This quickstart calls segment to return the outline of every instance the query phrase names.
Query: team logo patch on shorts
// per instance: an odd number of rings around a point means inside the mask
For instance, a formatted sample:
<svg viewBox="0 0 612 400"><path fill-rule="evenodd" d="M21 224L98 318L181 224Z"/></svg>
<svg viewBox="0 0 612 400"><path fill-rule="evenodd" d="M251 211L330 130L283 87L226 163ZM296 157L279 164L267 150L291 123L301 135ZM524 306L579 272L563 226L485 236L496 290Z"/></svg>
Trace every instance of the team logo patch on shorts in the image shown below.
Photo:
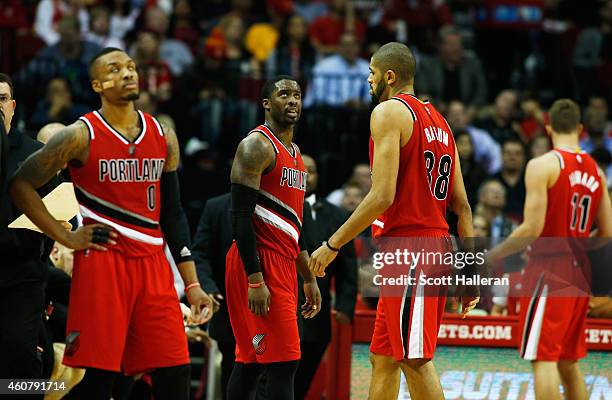
<svg viewBox="0 0 612 400"><path fill-rule="evenodd" d="M253 337L252 341L255 352L257 355L261 355L266 351L267 345L266 341L265 340L265 334L257 334Z"/></svg>
<svg viewBox="0 0 612 400"><path fill-rule="evenodd" d="M73 356L78 350L80 346L80 340L79 338L80 332L76 331L71 331L73 332L69 333L66 339L65 355L69 357Z"/></svg>

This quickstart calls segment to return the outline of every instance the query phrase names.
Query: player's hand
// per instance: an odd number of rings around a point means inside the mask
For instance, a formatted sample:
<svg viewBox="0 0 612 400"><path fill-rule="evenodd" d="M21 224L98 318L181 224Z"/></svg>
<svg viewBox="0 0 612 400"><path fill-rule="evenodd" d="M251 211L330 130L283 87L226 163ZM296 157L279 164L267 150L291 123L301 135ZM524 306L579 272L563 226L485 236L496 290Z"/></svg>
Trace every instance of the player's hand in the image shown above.
<svg viewBox="0 0 612 400"><path fill-rule="evenodd" d="M315 278L309 282L305 282L303 286L306 300L304 304L301 306L302 310L302 314L304 318L312 318L320 312L321 308L321 302L322 300L319 288Z"/></svg>
<svg viewBox="0 0 612 400"><path fill-rule="evenodd" d="M248 288L248 304L249 308L255 315L260 316L267 316L270 307L271 299L271 295L265 283L263 285L257 288Z"/></svg>
<svg viewBox="0 0 612 400"><path fill-rule="evenodd" d="M339 323L344 324L350 324L351 322L351 320L349 316L343 312L341 311L335 310L334 315L335 320Z"/></svg>
<svg viewBox="0 0 612 400"><path fill-rule="evenodd" d="M195 326L206 323L212 318L213 312L213 301L209 295L198 286L190 288L187 294L187 298L191 306L191 320Z"/></svg>
<svg viewBox="0 0 612 400"><path fill-rule="evenodd" d="M113 239L118 237L117 233L113 231L110 227L103 224L92 224L79 227L76 231L66 231L65 239L62 244L69 248L76 250L80 250L91 249L103 251L108 249L102 245L116 245L116 243Z"/></svg>
<svg viewBox="0 0 612 400"><path fill-rule="evenodd" d="M210 296L213 302L213 312L217 312L219 310L221 302L225 299L221 293L214 293L210 295Z"/></svg>
<svg viewBox="0 0 612 400"><path fill-rule="evenodd" d="M480 298L480 293L479 286L475 285L466 285L457 287L457 300L462 306L462 318L464 319L470 311L474 309L478 303Z"/></svg>
<svg viewBox="0 0 612 400"><path fill-rule="evenodd" d="M330 249L323 243L310 257L308 267L313 273L316 277L325 277L325 270L330 263L336 258L338 252Z"/></svg>

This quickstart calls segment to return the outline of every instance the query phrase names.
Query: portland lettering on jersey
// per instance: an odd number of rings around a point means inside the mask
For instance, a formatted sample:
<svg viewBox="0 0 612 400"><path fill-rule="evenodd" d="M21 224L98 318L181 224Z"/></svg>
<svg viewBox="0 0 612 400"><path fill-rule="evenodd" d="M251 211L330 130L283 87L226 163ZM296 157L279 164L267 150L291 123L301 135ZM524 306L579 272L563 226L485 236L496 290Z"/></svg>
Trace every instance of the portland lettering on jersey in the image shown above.
<svg viewBox="0 0 612 400"><path fill-rule="evenodd" d="M156 182L160 180L163 170L165 159L146 158L140 159L99 159L99 181L102 182L108 181L113 182Z"/></svg>
<svg viewBox="0 0 612 400"><path fill-rule="evenodd" d="M286 186L292 188L296 188L305 192L306 188L307 172L303 172L292 168L283 167L282 172L280 186Z"/></svg>
<svg viewBox="0 0 612 400"><path fill-rule="evenodd" d="M584 186L589 189L592 194L597 190L600 185L599 179L593 176L586 172L576 171L569 173L570 186L572 187L578 185Z"/></svg>
<svg viewBox="0 0 612 400"><path fill-rule="evenodd" d="M429 143L435 140L442 143L448 147L449 141L449 133L438 127L430 126L423 129L426 136L428 143Z"/></svg>

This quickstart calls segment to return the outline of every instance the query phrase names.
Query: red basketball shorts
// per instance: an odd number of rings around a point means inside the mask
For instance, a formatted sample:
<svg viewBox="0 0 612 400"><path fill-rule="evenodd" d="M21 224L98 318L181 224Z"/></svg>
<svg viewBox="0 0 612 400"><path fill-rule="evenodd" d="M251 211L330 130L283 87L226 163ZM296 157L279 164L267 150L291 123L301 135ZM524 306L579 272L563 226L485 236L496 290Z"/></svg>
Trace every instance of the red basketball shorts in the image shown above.
<svg viewBox="0 0 612 400"><path fill-rule="evenodd" d="M561 257L549 257L546 261L532 262L527 265L525 275L533 284L530 289L531 297L520 297L519 330L522 334L519 350L521 357L527 360L549 361L570 360L575 360L585 357L587 353L586 344L586 320L589 297L585 294L579 297L575 296L576 290L571 290L572 281L577 281L582 272L574 266L572 261ZM570 297L566 293L575 294ZM562 287L567 283L567 288Z"/></svg>
<svg viewBox="0 0 612 400"><path fill-rule="evenodd" d="M282 256L275 252L265 248L258 248L259 259L264 279L271 294L270 308L266 317L257 316L251 312L248 306L248 280L235 241L227 252L226 263L226 286L227 302L231 325L236 341L236 362L247 363L263 363L281 362L297 360L301 358L297 319L297 280L295 260Z"/></svg>
<svg viewBox="0 0 612 400"><path fill-rule="evenodd" d="M438 334L446 302L446 285L422 285L420 277L425 276L429 278L449 275L450 268L426 263L417 263L414 268L405 267L403 273L410 276L414 283L390 287L382 283L378 304L373 336L371 342L370 351L375 354L393 357L397 361L405 359L432 359L436 348ZM442 233L427 237L395 238L391 241L387 241L380 247L379 251L394 253L398 248L414 251L442 252L452 251L448 236ZM397 276L398 272L391 274Z"/></svg>
<svg viewBox="0 0 612 400"><path fill-rule="evenodd" d="M119 371L131 375L159 368L186 364L190 362L181 310L173 282L173 275L163 250L146 257L130 258L117 251L75 251L67 329L67 344L63 363L69 366Z"/></svg>

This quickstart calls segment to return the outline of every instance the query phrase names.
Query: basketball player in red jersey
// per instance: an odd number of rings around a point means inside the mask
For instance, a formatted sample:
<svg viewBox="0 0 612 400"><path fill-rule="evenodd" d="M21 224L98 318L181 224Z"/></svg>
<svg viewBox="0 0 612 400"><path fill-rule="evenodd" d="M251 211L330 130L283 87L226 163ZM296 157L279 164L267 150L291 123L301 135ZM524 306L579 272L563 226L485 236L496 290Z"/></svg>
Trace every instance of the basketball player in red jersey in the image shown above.
<svg viewBox="0 0 612 400"><path fill-rule="evenodd" d="M64 365L87 368L85 379L75 390L82 399L106 399L110 397L114 378L119 371L132 375L151 371L155 398L189 399L190 362L181 311L174 287L171 269L164 253L164 244L168 246L183 278L196 324L209 319L212 314L212 301L199 285L191 256L187 221L180 204L177 172L180 152L176 135L169 127L162 127L154 117L135 109L134 102L138 97L138 75L134 61L122 50L107 47L94 57L90 66L91 88L100 95L102 106L59 132L41 149L28 158L17 172L10 189L12 198L35 224L52 239L75 250ZM75 231L69 233L49 213L35 190L63 167L68 162L84 225Z"/></svg>
<svg viewBox="0 0 612 400"><path fill-rule="evenodd" d="M554 293L555 283L562 279L573 283L583 275L579 266L585 268L584 252L566 247L561 238L588 238L594 222L598 228L598 237L612 238L612 208L604 174L590 156L579 149L579 135L582 131L579 106L568 98L555 101L549 112L550 124L545 127L553 142L554 149L539 157L532 159L527 165L525 174L526 196L523 222L506 240L489 252L487 261L492 262L525 249L530 243L529 260L525 270L526 283L537 282L532 298L522 297L519 318L522 337L520 348L521 357L532 362L535 379L536 399L560 400L559 383L563 383L565 396L571 400L582 400L587 398L585 383L577 361L586 356L586 342L585 331L589 297L568 297ZM554 239L541 239L533 243L537 237Z"/></svg>
<svg viewBox="0 0 612 400"><path fill-rule="evenodd" d="M236 361L228 386L228 400L241 400L249 398L255 391L260 373L265 369L266 383L265 394L272 399L293 399L293 381L300 357L300 345L297 322L297 270L303 277L306 302L301 308L303 317L312 318L320 311L321 297L315 277L308 268L308 255L300 239L302 216L307 174L298 148L293 142L294 127L301 113L301 89L297 82L289 76L280 76L267 81L262 91L262 104L265 111L265 123L252 130L238 146L231 171L232 193L231 213L235 240L226 256L226 282L228 309L233 332L236 339Z"/></svg>
<svg viewBox="0 0 612 400"><path fill-rule="evenodd" d="M319 277L335 257L339 249L371 224L373 236L378 238L409 237L428 237L432 241L445 242L449 236L445 216L448 205L459 217L459 232L461 237L473 237L471 211L467 199L452 133L446 121L429 102L417 99L414 94L415 59L408 47L400 43L387 43L371 57L369 81L374 101L379 103L373 111L371 117L370 157L372 174L372 188L348 220L311 257L309 266ZM373 368L369 399L397 399L399 388L400 369L405 373L412 399L443 399L443 392L432 361L446 296L411 295L412 287L407 285L403 296L381 296L378 303L376 323L370 349ZM477 296L462 298L464 316L478 302Z"/></svg>

